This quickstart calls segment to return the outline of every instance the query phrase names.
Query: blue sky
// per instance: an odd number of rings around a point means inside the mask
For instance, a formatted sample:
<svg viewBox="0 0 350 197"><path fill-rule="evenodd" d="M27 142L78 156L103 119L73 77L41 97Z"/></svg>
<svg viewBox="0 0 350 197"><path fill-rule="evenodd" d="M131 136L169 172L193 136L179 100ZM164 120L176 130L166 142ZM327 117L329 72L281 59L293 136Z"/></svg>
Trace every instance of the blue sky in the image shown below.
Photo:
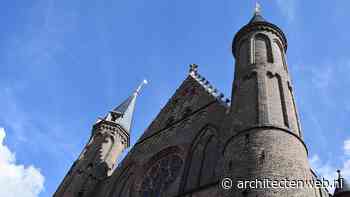
<svg viewBox="0 0 350 197"><path fill-rule="evenodd" d="M219 2L206 0L148 1L114 1L42 0L22 1L14 0L3 3L2 8L0 39L0 129L0 154L0 162L3 162L18 175L14 178L9 174L0 173L0 183L4 184L16 179L25 183L32 178L38 182L30 186L10 185L17 190L7 191L7 196L17 196L14 192L25 191L28 197L37 196L43 197L51 196L88 139L92 125L97 118L118 104L130 94L142 79L147 78L149 82L138 99L131 141L133 144L187 75L188 65L193 62L199 65L200 72L229 98L233 77L234 61L230 49L234 34L251 18L255 1L243 1L223 0ZM286 34L289 42L288 61L294 84L296 97L306 142L309 148L311 164L325 177L334 176L335 169L342 168L346 176L350 176L350 129L348 123L350 115L349 89L350 81L348 74L350 70L350 30L348 26L350 2L343 0L328 1L276 0L262 0L263 14L267 19L281 27Z"/></svg>

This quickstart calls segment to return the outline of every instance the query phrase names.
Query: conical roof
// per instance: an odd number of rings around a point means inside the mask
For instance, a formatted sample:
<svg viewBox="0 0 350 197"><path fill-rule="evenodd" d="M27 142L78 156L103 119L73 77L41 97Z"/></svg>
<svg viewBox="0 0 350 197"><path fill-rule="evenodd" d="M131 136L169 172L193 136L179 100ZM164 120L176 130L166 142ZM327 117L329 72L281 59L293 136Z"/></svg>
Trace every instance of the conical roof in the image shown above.
<svg viewBox="0 0 350 197"><path fill-rule="evenodd" d="M120 105L113 109L113 113L114 112L124 115L128 109L128 108L132 106L133 101L136 97L137 96L133 94L133 95L130 96L120 104Z"/></svg>
<svg viewBox="0 0 350 197"><path fill-rule="evenodd" d="M273 30L283 43L284 49L286 52L287 48L287 44L288 46L287 40L283 32L279 27L272 23L268 21L262 16L260 3L259 5L257 2L256 6L255 11L253 16L248 23L239 30L236 34L233 40L232 47L232 51L235 58L236 56L236 51L238 46L237 45L239 40L251 31L256 31L263 26L267 28L273 29Z"/></svg>
<svg viewBox="0 0 350 197"><path fill-rule="evenodd" d="M114 122L118 124L122 127L123 127L125 131L129 133L132 124L134 109L135 111L135 107L137 96L138 96L141 89L144 84L148 84L146 80L144 80L133 93L133 94L126 99L119 105L112 110L105 118L105 120Z"/></svg>
<svg viewBox="0 0 350 197"><path fill-rule="evenodd" d="M267 22L261 14L260 12L255 12L255 13L252 18L249 22L249 24L260 22Z"/></svg>

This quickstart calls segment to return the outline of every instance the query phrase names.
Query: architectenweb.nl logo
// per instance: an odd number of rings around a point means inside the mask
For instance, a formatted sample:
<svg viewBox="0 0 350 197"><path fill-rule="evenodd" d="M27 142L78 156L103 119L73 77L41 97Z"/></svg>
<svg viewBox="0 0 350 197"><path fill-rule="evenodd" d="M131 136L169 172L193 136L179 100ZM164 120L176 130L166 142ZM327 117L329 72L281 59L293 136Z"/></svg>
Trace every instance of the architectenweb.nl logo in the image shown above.
<svg viewBox="0 0 350 197"><path fill-rule="evenodd" d="M237 180L233 181L233 179L229 178L224 178L221 182L221 186L224 190L237 189L287 189L310 188L342 188L343 186L343 179L330 181L323 178L318 180L319 179L303 180L291 180L287 179L273 180L265 178L264 179L246 180Z"/></svg>

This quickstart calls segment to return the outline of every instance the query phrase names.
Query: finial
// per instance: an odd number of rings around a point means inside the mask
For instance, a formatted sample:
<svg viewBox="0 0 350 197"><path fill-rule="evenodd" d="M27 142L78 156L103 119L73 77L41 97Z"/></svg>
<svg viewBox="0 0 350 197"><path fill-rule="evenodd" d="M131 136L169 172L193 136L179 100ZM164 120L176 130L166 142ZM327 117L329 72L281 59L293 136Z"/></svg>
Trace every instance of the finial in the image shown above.
<svg viewBox="0 0 350 197"><path fill-rule="evenodd" d="M148 82L145 78L138 87L135 92L135 93L137 96L144 85L148 84Z"/></svg>
<svg viewBox="0 0 350 197"><path fill-rule="evenodd" d="M258 1L256 1L255 12L255 14L260 14L261 12L261 6Z"/></svg>
<svg viewBox="0 0 350 197"><path fill-rule="evenodd" d="M338 168L337 172L338 174L338 179L341 179L341 172Z"/></svg>
<svg viewBox="0 0 350 197"><path fill-rule="evenodd" d="M337 172L338 174L338 183L337 188L342 189L343 189L344 180L342 176L341 177L341 172L338 168Z"/></svg>
<svg viewBox="0 0 350 197"><path fill-rule="evenodd" d="M196 73L198 70L198 65L194 64L190 64L190 73L193 73L191 72Z"/></svg>

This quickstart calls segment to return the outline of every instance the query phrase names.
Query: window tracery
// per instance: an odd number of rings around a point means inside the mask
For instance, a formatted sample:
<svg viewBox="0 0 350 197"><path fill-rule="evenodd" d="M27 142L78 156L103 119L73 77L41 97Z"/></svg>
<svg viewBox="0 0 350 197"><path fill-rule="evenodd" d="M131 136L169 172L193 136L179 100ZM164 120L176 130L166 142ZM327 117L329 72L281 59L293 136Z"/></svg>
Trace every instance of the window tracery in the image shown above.
<svg viewBox="0 0 350 197"><path fill-rule="evenodd" d="M162 158L156 162L150 167L146 173L142 183L141 188L140 195L143 197L161 197L163 192L175 181L179 174L182 166L183 165L183 161L180 156L176 154L172 154Z"/></svg>

